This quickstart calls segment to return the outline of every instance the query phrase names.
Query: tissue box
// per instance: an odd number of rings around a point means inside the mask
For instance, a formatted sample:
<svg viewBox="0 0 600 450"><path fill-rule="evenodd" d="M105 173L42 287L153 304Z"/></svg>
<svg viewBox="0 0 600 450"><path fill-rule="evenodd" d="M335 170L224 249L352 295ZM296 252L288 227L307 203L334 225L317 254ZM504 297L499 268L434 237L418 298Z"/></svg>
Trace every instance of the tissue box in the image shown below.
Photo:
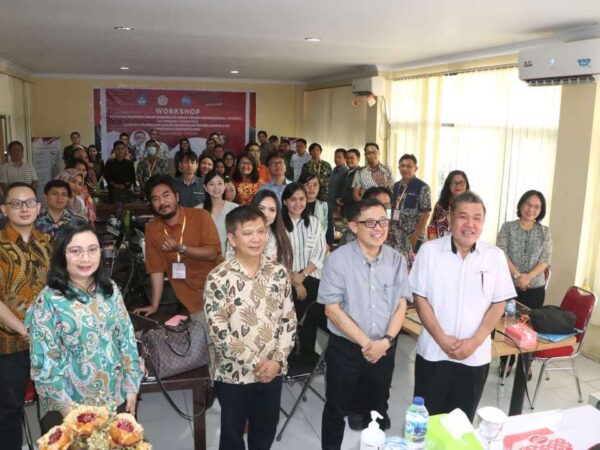
<svg viewBox="0 0 600 450"><path fill-rule="evenodd" d="M448 414L437 414L429 417L428 423L428 427L425 441L427 450L483 450L483 447L477 438L474 433L466 433L461 440L454 440L448 431L443 426L440 420Z"/></svg>
<svg viewBox="0 0 600 450"><path fill-rule="evenodd" d="M503 440L503 450L573 450L574 448L571 443L553 433L549 428L543 428L506 436Z"/></svg>
<svg viewBox="0 0 600 450"><path fill-rule="evenodd" d="M519 322L514 324L508 325L505 329L505 342L511 345L515 346L515 342L520 348L535 348L537 341L537 333L531 328L523 323Z"/></svg>

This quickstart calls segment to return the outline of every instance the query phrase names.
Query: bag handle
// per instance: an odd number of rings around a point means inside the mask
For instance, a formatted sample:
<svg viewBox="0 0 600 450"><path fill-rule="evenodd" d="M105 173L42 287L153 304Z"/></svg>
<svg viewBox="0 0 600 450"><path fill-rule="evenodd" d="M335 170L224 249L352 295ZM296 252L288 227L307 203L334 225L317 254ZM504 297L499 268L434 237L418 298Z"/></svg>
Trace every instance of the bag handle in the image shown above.
<svg viewBox="0 0 600 450"><path fill-rule="evenodd" d="M179 356L187 356L190 354L192 341L190 333L188 329L186 328L183 332L187 337L188 344L186 350L182 352L178 351L174 346L169 340L169 336L170 336L167 329L166 328L164 334L165 340L166 345L171 349L171 351Z"/></svg>
<svg viewBox="0 0 600 450"><path fill-rule="evenodd" d="M152 359L147 351L146 347L141 341L137 341L141 344L144 360L148 362L149 366L152 370L161 390L163 395L166 399L168 403L179 416L186 420L192 421L204 414L206 410L206 397L205 399L203 408L200 412L196 414L190 415L184 412L176 405L165 386L161 378L158 374L153 364Z"/></svg>

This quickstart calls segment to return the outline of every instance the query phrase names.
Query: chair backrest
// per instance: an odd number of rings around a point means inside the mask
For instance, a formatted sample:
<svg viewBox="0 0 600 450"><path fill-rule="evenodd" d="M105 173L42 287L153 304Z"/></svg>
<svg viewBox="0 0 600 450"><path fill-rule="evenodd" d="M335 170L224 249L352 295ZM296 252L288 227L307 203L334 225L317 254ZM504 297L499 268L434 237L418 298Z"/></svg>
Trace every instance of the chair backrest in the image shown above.
<svg viewBox="0 0 600 450"><path fill-rule="evenodd" d="M576 327L584 332L578 335L577 336L577 341L581 342L584 338L587 327L592 315L594 307L597 301L595 294L579 287L571 286L567 291L561 303L561 308L570 311L576 315Z"/></svg>

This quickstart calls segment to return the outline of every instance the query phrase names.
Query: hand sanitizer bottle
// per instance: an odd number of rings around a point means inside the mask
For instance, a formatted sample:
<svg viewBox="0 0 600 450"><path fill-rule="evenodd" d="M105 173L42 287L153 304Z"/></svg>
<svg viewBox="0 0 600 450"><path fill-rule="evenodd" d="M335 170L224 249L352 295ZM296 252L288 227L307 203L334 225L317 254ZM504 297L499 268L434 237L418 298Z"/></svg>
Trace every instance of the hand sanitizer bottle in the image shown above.
<svg viewBox="0 0 600 450"><path fill-rule="evenodd" d="M377 411L371 411L371 421L368 426L361 433L360 450L383 450L385 445L385 434L379 427L379 425L376 419L384 419Z"/></svg>

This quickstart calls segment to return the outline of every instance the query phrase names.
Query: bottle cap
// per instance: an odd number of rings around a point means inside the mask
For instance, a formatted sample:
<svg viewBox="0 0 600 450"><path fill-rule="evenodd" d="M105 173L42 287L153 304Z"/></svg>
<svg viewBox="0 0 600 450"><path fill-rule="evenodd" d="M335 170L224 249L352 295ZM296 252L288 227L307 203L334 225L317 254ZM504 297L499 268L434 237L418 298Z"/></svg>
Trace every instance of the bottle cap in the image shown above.
<svg viewBox="0 0 600 450"><path fill-rule="evenodd" d="M420 406L424 406L424 401L423 397L417 396L418 397L414 397L413 402L414 405Z"/></svg>
<svg viewBox="0 0 600 450"><path fill-rule="evenodd" d="M379 429L379 424L377 421L377 419L383 419L383 418L378 412L373 410L370 414L371 414L371 419L372 419L368 426L370 428L374 428Z"/></svg>

